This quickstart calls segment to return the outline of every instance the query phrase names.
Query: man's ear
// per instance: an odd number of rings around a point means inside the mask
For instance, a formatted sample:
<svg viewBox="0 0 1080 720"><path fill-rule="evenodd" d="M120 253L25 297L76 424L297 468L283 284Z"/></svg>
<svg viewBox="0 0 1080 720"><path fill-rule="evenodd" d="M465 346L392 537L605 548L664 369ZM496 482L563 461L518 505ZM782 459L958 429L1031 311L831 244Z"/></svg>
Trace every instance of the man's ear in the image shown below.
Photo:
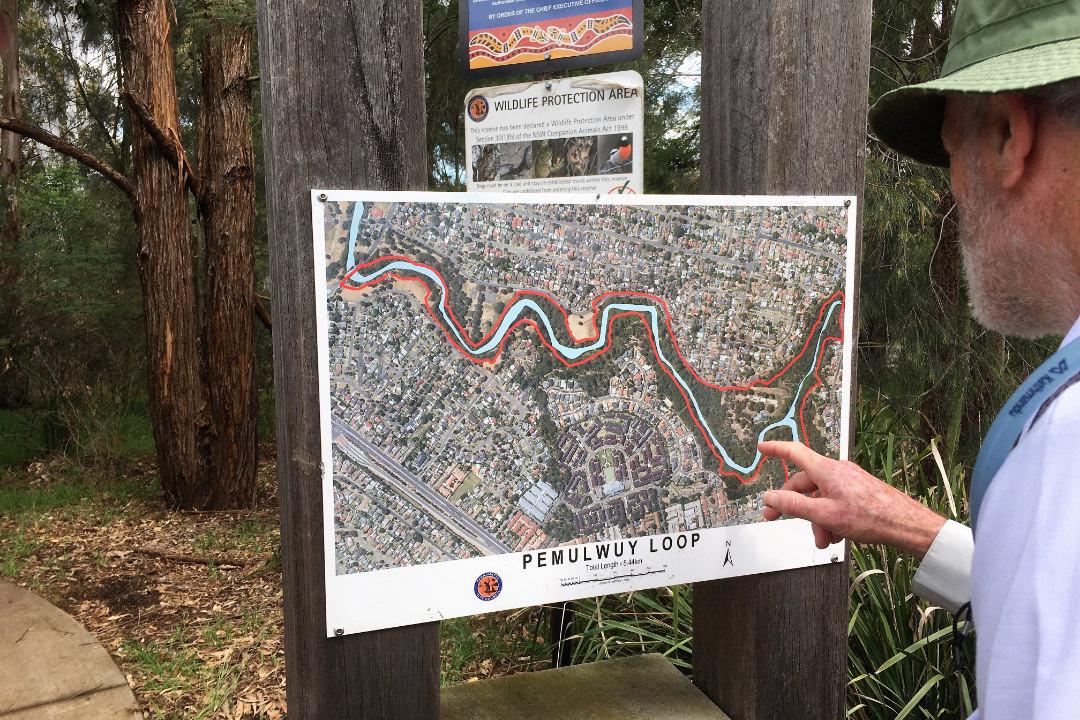
<svg viewBox="0 0 1080 720"><path fill-rule="evenodd" d="M994 179L1003 190L1013 189L1023 178L1031 160L1037 119L1037 110L1033 100L1020 94L1011 93L990 96L987 124L989 131L988 144L989 166L993 169Z"/></svg>

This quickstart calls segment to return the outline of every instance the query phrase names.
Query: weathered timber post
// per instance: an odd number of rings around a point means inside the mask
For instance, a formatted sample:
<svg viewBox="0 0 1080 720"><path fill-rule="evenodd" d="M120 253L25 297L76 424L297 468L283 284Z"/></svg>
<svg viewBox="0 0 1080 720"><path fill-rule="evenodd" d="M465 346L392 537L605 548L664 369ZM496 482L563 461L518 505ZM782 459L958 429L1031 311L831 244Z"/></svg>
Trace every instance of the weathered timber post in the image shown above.
<svg viewBox="0 0 1080 720"><path fill-rule="evenodd" d="M391 190L424 189L427 179L421 3L384 0L258 0L258 15L267 199L273 297L275 374L288 711L293 720L417 720L438 718L438 623L332 638L326 638L319 414L310 190L317 187Z"/></svg>
<svg viewBox="0 0 1080 720"><path fill-rule="evenodd" d="M864 173L871 3L855 0L703 0L702 145L702 192L729 194L859 194L861 204ZM844 717L847 656L847 562L832 565L694 584L693 681L733 720L836 719Z"/></svg>

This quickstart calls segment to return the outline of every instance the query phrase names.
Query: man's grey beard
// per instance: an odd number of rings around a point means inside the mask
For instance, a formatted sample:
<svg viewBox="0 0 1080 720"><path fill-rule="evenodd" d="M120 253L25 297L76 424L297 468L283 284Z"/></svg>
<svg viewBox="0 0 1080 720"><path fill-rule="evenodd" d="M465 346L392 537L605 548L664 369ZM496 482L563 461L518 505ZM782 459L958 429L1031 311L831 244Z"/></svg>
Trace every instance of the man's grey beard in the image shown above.
<svg viewBox="0 0 1080 720"><path fill-rule="evenodd" d="M1010 227L1002 216L999 205L983 188L976 186L963 201L957 200L960 217L959 233L969 296L975 319L987 327L1007 335L1031 338L1064 333L1076 318L1080 283L1064 238L1059 236L1030 237L1026 228ZM1053 224L1033 222L1033 227Z"/></svg>

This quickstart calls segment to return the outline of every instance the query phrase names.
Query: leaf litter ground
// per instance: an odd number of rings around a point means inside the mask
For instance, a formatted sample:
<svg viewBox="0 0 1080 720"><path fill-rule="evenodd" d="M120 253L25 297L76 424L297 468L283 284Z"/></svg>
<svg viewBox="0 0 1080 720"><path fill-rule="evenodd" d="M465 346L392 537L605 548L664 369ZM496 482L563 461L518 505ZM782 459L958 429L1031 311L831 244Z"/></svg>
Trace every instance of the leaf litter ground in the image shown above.
<svg viewBox="0 0 1080 720"><path fill-rule="evenodd" d="M127 676L147 719L286 718L281 579L275 470L272 458L263 462L259 474L261 504L250 512L182 512L169 510L160 499L153 461L134 462L104 475L59 458L17 471L0 471L0 576L35 591L75 617L97 636ZM550 648L545 645L546 611L536 608L442 623L441 669L444 683L469 681L547 667Z"/></svg>

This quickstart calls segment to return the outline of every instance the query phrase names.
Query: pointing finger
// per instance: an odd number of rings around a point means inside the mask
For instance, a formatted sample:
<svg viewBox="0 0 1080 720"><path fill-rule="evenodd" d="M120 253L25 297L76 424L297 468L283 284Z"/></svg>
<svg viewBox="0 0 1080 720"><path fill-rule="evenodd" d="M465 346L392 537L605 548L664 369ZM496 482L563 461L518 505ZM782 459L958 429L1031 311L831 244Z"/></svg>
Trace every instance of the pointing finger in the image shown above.
<svg viewBox="0 0 1080 720"><path fill-rule="evenodd" d="M791 475L784 483L781 489L786 491L790 491L802 493L810 493L817 490L817 486L809 477L806 473L801 471ZM781 515L780 512L770 507L766 507L763 512L763 518L767 521L777 520Z"/></svg>
<svg viewBox="0 0 1080 720"><path fill-rule="evenodd" d="M817 473L828 459L801 443L788 441L763 441L758 444L758 448L764 455L777 458L792 463L813 474Z"/></svg>
<svg viewBox="0 0 1080 720"><path fill-rule="evenodd" d="M763 499L765 504L770 508L782 515L805 519L815 523L828 512L828 500L817 498L811 498L800 493L784 490L774 490L766 492Z"/></svg>

